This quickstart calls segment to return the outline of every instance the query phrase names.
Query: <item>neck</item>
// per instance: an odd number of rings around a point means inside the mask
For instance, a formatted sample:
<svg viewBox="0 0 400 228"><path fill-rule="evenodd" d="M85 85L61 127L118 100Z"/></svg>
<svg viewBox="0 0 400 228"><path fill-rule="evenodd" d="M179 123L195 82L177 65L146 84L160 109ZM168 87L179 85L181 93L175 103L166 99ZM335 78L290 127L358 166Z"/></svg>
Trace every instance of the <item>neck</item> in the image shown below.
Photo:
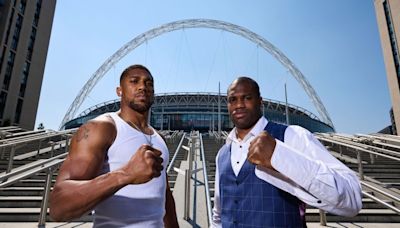
<svg viewBox="0 0 400 228"><path fill-rule="evenodd" d="M122 109L121 107L121 111L118 114L122 119L129 123L132 123L138 127L142 129L146 129L148 126L148 111L144 112L145 113L140 113L134 110L130 109Z"/></svg>
<svg viewBox="0 0 400 228"><path fill-rule="evenodd" d="M250 132L251 128L247 129L242 129L236 128L236 137L241 140L243 140L244 137Z"/></svg>

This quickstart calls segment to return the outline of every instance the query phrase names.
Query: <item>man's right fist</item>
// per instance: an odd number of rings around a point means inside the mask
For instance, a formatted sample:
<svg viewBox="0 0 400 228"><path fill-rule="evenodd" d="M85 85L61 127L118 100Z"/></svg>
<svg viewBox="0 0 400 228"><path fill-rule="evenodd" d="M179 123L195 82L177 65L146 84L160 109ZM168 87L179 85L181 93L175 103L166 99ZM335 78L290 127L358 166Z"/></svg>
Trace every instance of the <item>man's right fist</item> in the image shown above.
<svg viewBox="0 0 400 228"><path fill-rule="evenodd" d="M122 167L122 171L127 175L129 179L129 183L134 184L140 184L145 183L149 181L155 177L159 177L163 168L162 164L163 160L161 156L162 153L158 150L148 145L144 144L139 148L124 167Z"/></svg>

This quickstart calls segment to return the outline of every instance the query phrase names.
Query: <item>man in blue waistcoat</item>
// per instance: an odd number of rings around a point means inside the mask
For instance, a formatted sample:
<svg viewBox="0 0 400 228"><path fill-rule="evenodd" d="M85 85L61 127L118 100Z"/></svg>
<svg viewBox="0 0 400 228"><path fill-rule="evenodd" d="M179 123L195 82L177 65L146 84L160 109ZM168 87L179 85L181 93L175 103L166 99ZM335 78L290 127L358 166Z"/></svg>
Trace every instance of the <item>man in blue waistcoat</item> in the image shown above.
<svg viewBox="0 0 400 228"><path fill-rule="evenodd" d="M258 84L252 79L247 77L238 77L229 87L227 92L228 110L235 127L230 133L224 146L219 150L216 160L217 168L216 173L213 218L213 227L306 227L304 215L305 209L305 203L335 214L345 216L355 216L362 207L360 183L355 173L332 156L318 140L307 130L299 126L287 126L271 122L262 116L262 99L260 95Z"/></svg>

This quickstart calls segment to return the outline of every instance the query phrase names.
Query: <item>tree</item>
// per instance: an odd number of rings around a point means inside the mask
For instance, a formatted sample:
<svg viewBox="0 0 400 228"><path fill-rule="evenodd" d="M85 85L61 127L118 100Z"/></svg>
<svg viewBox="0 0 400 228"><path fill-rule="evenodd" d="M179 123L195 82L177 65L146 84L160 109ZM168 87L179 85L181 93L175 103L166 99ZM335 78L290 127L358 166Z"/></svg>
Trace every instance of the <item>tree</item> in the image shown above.
<svg viewBox="0 0 400 228"><path fill-rule="evenodd" d="M44 123L39 123L38 127L36 128L39 130L43 130L45 128L43 124Z"/></svg>

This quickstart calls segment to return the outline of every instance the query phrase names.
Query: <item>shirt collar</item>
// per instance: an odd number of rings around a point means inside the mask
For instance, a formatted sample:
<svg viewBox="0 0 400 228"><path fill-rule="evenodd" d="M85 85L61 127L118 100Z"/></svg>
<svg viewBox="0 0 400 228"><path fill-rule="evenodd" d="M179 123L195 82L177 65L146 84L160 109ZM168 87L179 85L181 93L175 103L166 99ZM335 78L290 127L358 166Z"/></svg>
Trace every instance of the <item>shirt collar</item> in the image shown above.
<svg viewBox="0 0 400 228"><path fill-rule="evenodd" d="M268 122L268 121L263 115L252 128L248 134L243 138L243 142L244 141L248 140L251 136L255 136L261 133L265 128ZM238 142L239 141L236 134L236 127L232 129L232 130L229 134L226 140L226 143L230 144L231 143L234 141L234 142Z"/></svg>

